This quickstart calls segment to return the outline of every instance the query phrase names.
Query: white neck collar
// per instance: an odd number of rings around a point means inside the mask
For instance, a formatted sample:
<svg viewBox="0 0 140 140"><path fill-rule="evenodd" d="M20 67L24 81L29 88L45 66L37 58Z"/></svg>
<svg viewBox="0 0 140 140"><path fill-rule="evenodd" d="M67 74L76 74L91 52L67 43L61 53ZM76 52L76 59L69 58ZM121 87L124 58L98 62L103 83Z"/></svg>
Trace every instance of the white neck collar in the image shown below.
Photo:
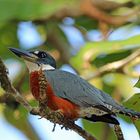
<svg viewBox="0 0 140 140"><path fill-rule="evenodd" d="M40 67L38 64L30 62L25 60L25 62L28 68L30 73L35 71L39 71L42 66L42 70L51 70L55 69L55 68L48 64L44 65L46 64L42 64Z"/></svg>

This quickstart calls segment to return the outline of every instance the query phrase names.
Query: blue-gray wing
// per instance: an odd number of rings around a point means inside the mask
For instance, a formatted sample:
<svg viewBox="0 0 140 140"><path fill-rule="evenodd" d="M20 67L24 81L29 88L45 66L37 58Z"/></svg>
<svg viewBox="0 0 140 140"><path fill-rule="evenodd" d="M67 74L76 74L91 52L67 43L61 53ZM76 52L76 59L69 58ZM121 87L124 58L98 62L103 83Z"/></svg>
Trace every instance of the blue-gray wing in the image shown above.
<svg viewBox="0 0 140 140"><path fill-rule="evenodd" d="M53 89L56 96L64 98L82 107L86 107L97 106L107 107L107 105L110 105L119 109L120 107L109 95L100 90L96 88L90 84L85 80L81 78L77 75L64 71L58 70L57 69L55 70L45 71L46 77L48 81ZM111 111L111 108L110 109Z"/></svg>

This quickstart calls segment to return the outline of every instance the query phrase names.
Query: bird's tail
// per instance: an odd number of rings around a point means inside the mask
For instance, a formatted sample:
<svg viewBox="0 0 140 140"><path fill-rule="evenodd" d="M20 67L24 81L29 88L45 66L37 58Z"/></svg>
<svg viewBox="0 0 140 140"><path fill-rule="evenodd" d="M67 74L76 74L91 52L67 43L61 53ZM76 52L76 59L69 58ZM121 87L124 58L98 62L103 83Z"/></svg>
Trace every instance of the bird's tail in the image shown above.
<svg viewBox="0 0 140 140"><path fill-rule="evenodd" d="M128 116L135 119L140 119L140 112L136 112L136 111L120 106L122 107L120 108L118 113L121 114Z"/></svg>
<svg viewBox="0 0 140 140"><path fill-rule="evenodd" d="M88 117L84 117L84 119L94 122L106 122L107 123L119 125L119 123L117 119L111 115L110 114L106 114L102 116L91 115L93 116Z"/></svg>

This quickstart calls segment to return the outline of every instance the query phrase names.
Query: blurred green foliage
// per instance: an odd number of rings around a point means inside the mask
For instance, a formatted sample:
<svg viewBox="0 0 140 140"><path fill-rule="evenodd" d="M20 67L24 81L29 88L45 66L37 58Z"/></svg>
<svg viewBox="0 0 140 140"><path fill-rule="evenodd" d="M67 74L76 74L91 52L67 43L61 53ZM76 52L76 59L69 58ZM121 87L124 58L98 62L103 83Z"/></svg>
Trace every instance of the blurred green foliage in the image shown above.
<svg viewBox="0 0 140 140"><path fill-rule="evenodd" d="M51 0L0 0L0 56L4 60L11 60L12 65L15 57L8 49L8 47L20 47L24 48L21 43L18 34L19 30L19 25L23 22L31 22L37 32L42 40L42 44L38 46L33 46L33 49L42 49L47 50L56 58L58 65L69 64L82 76L86 78L85 76L98 72L103 66L127 58L140 48L140 35L135 35L126 39L125 37L121 35L123 40L110 41L108 38L108 33L111 37L111 31L116 31L119 27L102 22L99 18L93 17L83 13L83 8L81 11L80 6L83 0ZM133 80L135 80L137 72L137 79L139 75L134 66L138 66L140 62L140 58L138 56L137 59L133 60L124 71L117 71L106 73L101 76L91 78L90 83L105 91L120 103L127 98L130 97L127 101L123 102L125 106L140 112L140 94L134 94ZM22 131L29 139L35 140L40 139L38 135L29 122L28 117L28 112L13 100L10 100L10 105L8 104L3 108L3 104L0 104L0 112L10 124ZM31 104L36 107L37 103L32 96L30 92L28 76L25 65L21 61L17 61L23 66L21 70L13 81L14 85ZM84 120L83 123L83 127L88 131L99 139L102 140L114 140L115 138L112 128L104 123L90 123ZM130 2L133 6L115 8L108 11L98 8L107 15L106 19L110 16L115 17L114 13L118 16L121 12L120 16L124 15L124 10L126 14L138 8L140 0L130 0ZM79 31L83 40L85 45L77 47L70 44L70 38L63 29L63 26L67 28L72 27ZM135 13L133 18L119 26L128 30L135 28L139 29L139 18L135 19ZM88 33L94 30L101 33L100 41L95 40L91 41L87 36ZM140 133L140 121L135 121L135 126ZM72 23L65 23L66 18L72 19ZM140 87L140 81L138 81L135 87ZM4 91L0 90L0 95L4 95ZM126 0L125 0L118 1L125 4ZM124 118L120 115L124 121L128 121L128 120ZM131 73L126 73L129 68ZM107 135L106 139L104 137L106 131ZM71 39L75 40L71 34ZM133 123L130 119L129 119L129 123ZM106 4L109 1L105 0ZM11 104L15 107L13 109ZM94 1L98 4L98 1Z"/></svg>
<svg viewBox="0 0 140 140"><path fill-rule="evenodd" d="M60 10L67 5L71 6L70 7L78 4L78 1L74 0L68 1L70 0L52 0L54 1L46 0L29 0L31 1L25 0L1 0L0 3L0 10L1 8L0 17L0 21L15 20L13 19L20 20L32 20L36 19L47 18L55 13Z"/></svg>
<svg viewBox="0 0 140 140"><path fill-rule="evenodd" d="M89 55L88 54L89 52L92 53L92 61L100 55L104 54L106 58L108 54L109 55L110 55L108 59L112 62L118 60L119 60L118 56L116 60L114 60L115 58L115 54L113 53L120 53L120 52L125 50L124 55L126 54L127 56L127 53L128 49L133 49L137 48L137 46L138 48L140 44L139 40L140 38L139 34L138 36L135 36L125 40L111 41L107 41L93 42L89 42L84 45L87 47L83 47L76 56L71 59L71 63L76 67L79 69L80 69L84 66L81 66L85 63L79 63L79 61L84 61L84 57L86 57L85 54ZM114 56L113 59L110 59L111 57L111 53ZM117 55L120 57L121 57L121 54ZM113 50L112 48L113 45ZM128 48L127 50L127 46Z"/></svg>

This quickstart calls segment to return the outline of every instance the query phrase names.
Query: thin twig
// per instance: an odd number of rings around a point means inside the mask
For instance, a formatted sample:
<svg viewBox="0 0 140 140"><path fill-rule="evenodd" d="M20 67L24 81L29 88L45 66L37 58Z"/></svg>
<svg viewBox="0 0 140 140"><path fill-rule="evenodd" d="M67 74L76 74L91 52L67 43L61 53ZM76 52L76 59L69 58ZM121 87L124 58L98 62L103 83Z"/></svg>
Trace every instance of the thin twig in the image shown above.
<svg viewBox="0 0 140 140"><path fill-rule="evenodd" d="M91 0L92 4L93 4L98 8L102 10L109 11L110 11L123 7L127 7L131 8L135 6L133 1L129 1L121 3L116 1L101 0Z"/></svg>
<svg viewBox="0 0 140 140"><path fill-rule="evenodd" d="M121 129L119 125L114 125L114 130L116 134L118 140L124 140L124 137Z"/></svg>
<svg viewBox="0 0 140 140"><path fill-rule="evenodd" d="M7 75L7 70L4 64L1 59L0 57L0 80L1 86L6 92L8 94L12 95L16 100L18 102L25 107L26 111L27 110L34 115L40 115L40 116L45 118L49 120L54 123L57 123L65 127L66 128L70 129L74 131L87 140L96 140L96 138L95 138L87 132L73 122L68 120L67 121L61 120L63 121L53 122L53 121L50 117L49 115L45 114L45 116L44 116L44 112L37 108L38 109L35 109L32 107L30 105L20 94L12 85ZM46 113L46 109L45 112ZM50 109L49 111L51 111Z"/></svg>
<svg viewBox="0 0 140 140"><path fill-rule="evenodd" d="M120 72L125 73L125 71L123 69L126 65L135 59L139 56L140 56L140 49L137 50L133 53L127 57L121 60L110 63L103 66L99 68L98 69L96 72L92 73L85 77L87 78L84 79L88 80L91 80L92 79L103 75L108 73L115 72Z"/></svg>
<svg viewBox="0 0 140 140"><path fill-rule="evenodd" d="M106 13L102 10L98 9L93 3L92 5L92 0L83 0L81 3L81 10L83 13L84 14L92 18L94 18L100 21L102 21L108 24L115 25L115 26L119 26L124 24L130 21L131 18L132 20L132 17L138 18L139 12L139 8L136 8L138 9L132 11L132 13L127 14L129 15L119 16L112 16Z"/></svg>
<svg viewBox="0 0 140 140"><path fill-rule="evenodd" d="M101 140L108 140L110 132L111 132L111 129L109 125L110 124L104 123L102 134Z"/></svg>

